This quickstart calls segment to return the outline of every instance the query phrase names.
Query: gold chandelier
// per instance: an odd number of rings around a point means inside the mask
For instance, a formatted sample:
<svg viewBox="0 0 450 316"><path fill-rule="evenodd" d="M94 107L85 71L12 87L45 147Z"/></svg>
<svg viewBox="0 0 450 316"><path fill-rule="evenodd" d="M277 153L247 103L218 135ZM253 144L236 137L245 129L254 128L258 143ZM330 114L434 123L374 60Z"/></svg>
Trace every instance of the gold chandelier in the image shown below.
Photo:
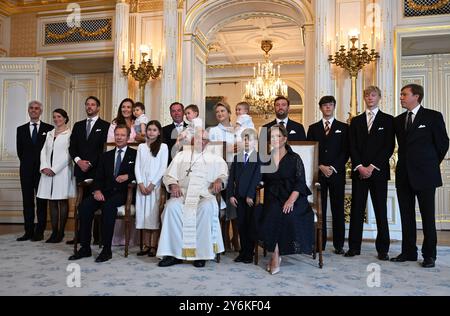
<svg viewBox="0 0 450 316"><path fill-rule="evenodd" d="M254 72L253 78L246 83L245 101L250 104L250 112L264 115L267 119L269 115L274 113L273 102L277 96L287 96L288 85L280 79L280 64L276 69L270 58L269 52L273 46L272 41L268 40L263 40L261 43L261 48L265 53L265 60L262 64L258 61L258 66L253 68Z"/></svg>

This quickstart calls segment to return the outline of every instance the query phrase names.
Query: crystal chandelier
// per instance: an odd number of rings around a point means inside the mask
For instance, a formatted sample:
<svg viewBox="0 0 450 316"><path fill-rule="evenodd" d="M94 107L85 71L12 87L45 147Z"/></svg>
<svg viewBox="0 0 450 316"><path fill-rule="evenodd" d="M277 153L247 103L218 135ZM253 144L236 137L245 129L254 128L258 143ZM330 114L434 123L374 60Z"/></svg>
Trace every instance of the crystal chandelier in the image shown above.
<svg viewBox="0 0 450 316"><path fill-rule="evenodd" d="M274 113L273 102L277 96L287 96L287 92L288 88L286 83L280 79L280 65L278 65L277 70L272 62L269 58L270 57L269 52L273 46L272 41L268 40L263 40L261 43L261 48L265 53L265 60L262 64L258 61L258 66L253 68L254 72L253 78L246 84L245 100L250 104L250 111L253 113L264 115L267 119L269 115Z"/></svg>

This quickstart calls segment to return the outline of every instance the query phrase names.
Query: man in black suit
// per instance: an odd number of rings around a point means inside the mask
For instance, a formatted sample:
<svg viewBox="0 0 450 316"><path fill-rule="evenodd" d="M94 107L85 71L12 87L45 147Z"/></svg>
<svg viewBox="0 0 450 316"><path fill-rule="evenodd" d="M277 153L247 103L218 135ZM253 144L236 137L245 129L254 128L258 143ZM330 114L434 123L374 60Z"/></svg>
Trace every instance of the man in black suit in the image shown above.
<svg viewBox="0 0 450 316"><path fill-rule="evenodd" d="M318 103L323 116L322 120L311 125L308 129L307 141L319 141L319 181L321 185L321 201L323 216L323 240L322 247L325 248L327 237L327 199L329 190L332 215L333 245L337 254L344 254L345 227L344 204L345 184L346 170L345 165L348 159L348 125L339 121L334 118L334 114L336 102L334 96L323 96Z"/></svg>
<svg viewBox="0 0 450 316"><path fill-rule="evenodd" d="M436 188L442 186L442 180L440 170L440 164L444 158L449 148L449 140L442 114L436 111L424 108L421 104L424 94L423 86L415 84L409 84L402 88L400 97L401 105L408 110L395 118L395 129L398 145L398 160L396 168L396 181L397 195L400 209L402 229L402 250L400 255L390 260L396 262L417 261L415 197L417 197L421 214L424 238L422 246L423 267L430 268L435 266L437 237L435 223L435 194Z"/></svg>
<svg viewBox="0 0 450 316"><path fill-rule="evenodd" d="M71 256L68 260L77 260L82 258L91 256L91 250L90 246L91 238L92 223L95 211L101 207L102 213L102 233L103 249L95 261L98 262L105 262L112 258L111 246L112 242L115 221L117 213L117 207L125 204L127 196L128 184L135 179L134 171L136 155L136 150L126 146L130 136L130 129L125 125L118 125L114 132L116 148L101 155L93 185L93 190L92 195L85 198L79 206L80 222L80 241L81 247L78 252Z"/></svg>
<svg viewBox="0 0 450 316"><path fill-rule="evenodd" d="M74 171L77 183L81 182L87 179L94 179L98 162L104 150L104 145L106 141L110 123L99 118L100 104L99 99L94 96L89 96L85 102L85 109L87 118L74 124L70 140L69 152L75 164ZM98 225L94 225L94 239L97 239L97 232ZM67 241L67 244L73 244L73 240L71 241Z"/></svg>
<svg viewBox="0 0 450 316"><path fill-rule="evenodd" d="M388 254L390 243L389 230L387 216L387 187L390 176L389 160L393 152L395 144L394 129L394 120L391 115L381 112L377 106L382 96L379 87L370 86L364 90L364 100L366 104L366 109L364 113L355 117L351 121L349 130L350 152L352 164L352 201L350 218L349 249L345 254L346 257L352 257L360 254L363 231L364 217L369 189L376 219L377 226L376 249L378 253L378 259L384 261L389 260Z"/></svg>
<svg viewBox="0 0 450 316"><path fill-rule="evenodd" d="M20 161L20 176L23 204L24 225L25 231L24 235L18 238L17 241L23 241L27 240L38 241L42 240L46 225L47 215L47 201L36 197L36 213L38 221L36 228L34 223L35 215L35 196L37 192L40 178L40 153L46 139L47 132L53 130L53 126L40 121L40 117L43 109L42 103L38 101L31 101L28 106L28 113L30 118L30 122L18 127L16 136L17 154Z"/></svg>
<svg viewBox="0 0 450 316"><path fill-rule="evenodd" d="M286 97L282 96L278 96L274 101L274 106L276 117L276 119L264 125L263 126L259 137L261 146L261 140L267 139L267 147L270 143L269 136L269 131L272 126L276 124L281 124L285 126L287 130L288 134L288 141L306 141L306 136L305 131L303 125L292 120L288 118L290 102ZM262 147L260 147L260 152L265 149Z"/></svg>
<svg viewBox="0 0 450 316"><path fill-rule="evenodd" d="M257 141L257 132L253 129L245 129L242 133L242 138L244 142L244 150L236 155L231 165L227 187L227 195L231 204L237 209L238 230L239 234L241 249L234 261L237 262L251 263L253 260L256 232L254 218L254 202L256 198L256 188L261 180L261 163L256 149Z"/></svg>
<svg viewBox="0 0 450 316"><path fill-rule="evenodd" d="M175 102L170 105L170 114L174 122L170 124L163 127L163 141L168 145L169 154L168 165L172 160L176 153L172 153L172 149L176 142L179 133L181 133L188 125L184 121L184 107L182 103L178 102Z"/></svg>

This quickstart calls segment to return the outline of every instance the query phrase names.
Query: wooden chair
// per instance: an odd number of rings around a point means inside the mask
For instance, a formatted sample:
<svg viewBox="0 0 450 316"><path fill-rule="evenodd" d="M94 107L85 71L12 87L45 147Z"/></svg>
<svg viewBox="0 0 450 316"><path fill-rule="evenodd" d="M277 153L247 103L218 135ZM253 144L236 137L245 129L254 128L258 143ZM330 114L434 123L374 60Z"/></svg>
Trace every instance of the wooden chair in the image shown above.
<svg viewBox="0 0 450 316"><path fill-rule="evenodd" d="M322 239L322 223L321 194L320 185L318 181L319 171L318 157L319 149L318 142L312 141L290 141L289 144L294 152L300 155L304 165L305 171L305 177L306 183L313 195L308 196L308 200L314 212L314 218L315 232L312 258L315 260L317 256L317 251L319 254L319 267L323 268ZM263 201L263 185L257 188L257 195L255 203L257 205ZM254 263L258 265L258 253L259 243L258 240L255 244L255 250ZM266 256L266 249L264 249L264 256Z"/></svg>
<svg viewBox="0 0 450 316"><path fill-rule="evenodd" d="M131 220L135 213L134 205L132 205L135 193L136 183L134 182L128 184L127 199L125 205L118 207L118 211L116 219L120 219L124 220L125 224L125 247L124 256L128 258L130 237L131 225ZM84 192L87 187L93 182L93 179L89 179L77 184L77 195L74 214L75 224L74 251L76 254L78 243L78 231L79 223L78 212L78 208L80 204L83 199ZM105 143L104 152L115 148L115 143ZM139 143L129 143L128 146L137 149ZM141 250L143 246L142 233L141 231L140 240L140 244Z"/></svg>

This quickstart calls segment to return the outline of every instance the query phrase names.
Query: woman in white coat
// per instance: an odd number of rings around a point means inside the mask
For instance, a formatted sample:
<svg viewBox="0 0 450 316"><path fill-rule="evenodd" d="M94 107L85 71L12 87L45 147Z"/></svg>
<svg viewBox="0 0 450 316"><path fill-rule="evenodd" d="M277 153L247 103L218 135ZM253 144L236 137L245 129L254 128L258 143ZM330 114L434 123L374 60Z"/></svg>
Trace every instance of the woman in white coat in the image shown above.
<svg viewBox="0 0 450 316"><path fill-rule="evenodd" d="M46 141L41 152L41 161L40 168L41 176L37 193L37 197L49 200L52 229L51 237L45 242L50 243L58 243L62 241L64 237L64 231L68 216L68 199L75 196L75 181L73 177L73 168L71 158L69 152L69 148L71 131L67 124L69 120L68 116L65 110L56 108L53 112L53 121L56 128L47 133Z"/></svg>
<svg viewBox="0 0 450 316"><path fill-rule="evenodd" d="M145 229L144 239L146 244L144 249L137 256L149 255L147 256L155 256L157 243L159 238L160 220L159 208L161 184L162 177L167 169L168 157L168 148L166 144L162 143L162 127L158 120L151 120L146 126L146 143L140 144L138 147L135 169L136 182L138 186L136 194L136 229Z"/></svg>

